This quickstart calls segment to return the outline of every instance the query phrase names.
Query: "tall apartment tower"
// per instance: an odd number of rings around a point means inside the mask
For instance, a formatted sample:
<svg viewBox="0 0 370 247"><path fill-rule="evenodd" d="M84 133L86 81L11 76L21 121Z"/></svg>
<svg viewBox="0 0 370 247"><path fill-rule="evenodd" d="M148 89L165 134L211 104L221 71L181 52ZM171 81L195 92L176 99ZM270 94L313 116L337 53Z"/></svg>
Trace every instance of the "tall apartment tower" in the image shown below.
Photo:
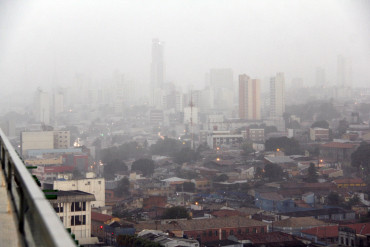
<svg viewBox="0 0 370 247"><path fill-rule="evenodd" d="M316 86L320 87L324 87L326 86L326 82L325 69L321 67L318 67L316 70Z"/></svg>
<svg viewBox="0 0 370 247"><path fill-rule="evenodd" d="M213 107L217 108L218 109L231 109L233 106L233 101L234 97L233 93L233 73L232 69L225 68L222 68L218 69L211 69L210 72L210 85L214 98Z"/></svg>
<svg viewBox="0 0 370 247"><path fill-rule="evenodd" d="M152 42L152 52L151 73L151 88L152 90L163 87L165 70L164 59L164 42L162 42L157 39L153 39Z"/></svg>
<svg viewBox="0 0 370 247"><path fill-rule="evenodd" d="M38 88L35 94L34 101L34 112L33 110L35 120L42 123L46 125L50 125L50 109L49 94L45 92L44 92L39 88Z"/></svg>
<svg viewBox="0 0 370 247"><path fill-rule="evenodd" d="M343 56L341 55L339 55L337 59L337 85L340 87L349 87L351 86L352 74L352 68L351 61Z"/></svg>
<svg viewBox="0 0 370 247"><path fill-rule="evenodd" d="M270 117L282 117L284 112L285 112L285 84L284 73L277 73L277 75L276 76L271 78L270 81Z"/></svg>
<svg viewBox="0 0 370 247"><path fill-rule="evenodd" d="M254 120L261 120L261 114L260 91L260 80L256 79L251 79L245 74L241 74L243 75L239 75L239 116L241 119Z"/></svg>

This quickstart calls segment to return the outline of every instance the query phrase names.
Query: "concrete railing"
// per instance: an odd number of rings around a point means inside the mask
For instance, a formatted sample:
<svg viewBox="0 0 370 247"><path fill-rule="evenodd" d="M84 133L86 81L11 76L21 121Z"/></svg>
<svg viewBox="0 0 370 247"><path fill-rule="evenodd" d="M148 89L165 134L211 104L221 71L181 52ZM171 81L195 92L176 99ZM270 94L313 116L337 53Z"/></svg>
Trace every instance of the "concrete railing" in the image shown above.
<svg viewBox="0 0 370 247"><path fill-rule="evenodd" d="M26 167L1 129L0 130L0 159L2 171L6 180L6 186L11 203L13 213L14 211L19 237L23 246L64 246L62 247L76 246L71 236L66 230L50 204Z"/></svg>

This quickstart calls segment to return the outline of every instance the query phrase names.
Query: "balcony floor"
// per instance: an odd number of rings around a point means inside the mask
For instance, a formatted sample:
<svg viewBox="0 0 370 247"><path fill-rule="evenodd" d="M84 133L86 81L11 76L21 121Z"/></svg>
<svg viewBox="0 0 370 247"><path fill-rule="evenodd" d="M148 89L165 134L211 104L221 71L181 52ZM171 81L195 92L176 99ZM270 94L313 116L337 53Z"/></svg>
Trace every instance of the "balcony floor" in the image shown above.
<svg viewBox="0 0 370 247"><path fill-rule="evenodd" d="M11 202L10 202L6 188L6 184L2 170L0 169L0 225L0 246L10 246L8 247L17 246L21 246L21 242L19 240L18 231L16 225L15 216L12 212L11 207Z"/></svg>

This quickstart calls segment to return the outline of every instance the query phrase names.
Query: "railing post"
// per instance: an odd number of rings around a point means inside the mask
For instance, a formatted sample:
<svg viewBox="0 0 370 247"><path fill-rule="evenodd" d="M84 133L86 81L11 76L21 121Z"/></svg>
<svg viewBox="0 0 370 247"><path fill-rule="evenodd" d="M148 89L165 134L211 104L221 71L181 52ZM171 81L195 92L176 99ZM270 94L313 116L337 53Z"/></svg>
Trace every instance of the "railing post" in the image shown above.
<svg viewBox="0 0 370 247"><path fill-rule="evenodd" d="M7 184L8 188L7 186L8 191L12 194L12 165L9 159L7 161L8 166L7 173L8 171L7 178Z"/></svg>
<svg viewBox="0 0 370 247"><path fill-rule="evenodd" d="M19 230L21 235L23 236L24 234L24 225L25 219L24 221L25 213L25 208L26 210L23 188L20 187L19 196L20 203L19 218Z"/></svg>

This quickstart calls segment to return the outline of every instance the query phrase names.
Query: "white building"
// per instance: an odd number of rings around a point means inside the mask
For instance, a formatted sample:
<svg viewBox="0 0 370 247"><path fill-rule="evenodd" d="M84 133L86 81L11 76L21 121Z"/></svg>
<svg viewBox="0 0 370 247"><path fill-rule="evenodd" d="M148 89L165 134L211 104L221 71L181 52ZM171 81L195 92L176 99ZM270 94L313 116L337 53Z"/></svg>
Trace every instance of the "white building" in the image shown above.
<svg viewBox="0 0 370 247"><path fill-rule="evenodd" d="M198 108L196 107L185 107L184 110L184 124L190 124L191 122L195 125L198 124Z"/></svg>
<svg viewBox="0 0 370 247"><path fill-rule="evenodd" d="M285 112L285 83L284 74L282 73L277 73L277 75L276 76L271 78L270 81L270 117L274 118L277 117L277 118L282 117L284 112Z"/></svg>
<svg viewBox="0 0 370 247"><path fill-rule="evenodd" d="M215 148L225 146L229 146L238 145L242 143L243 141L243 135L241 134L233 134L232 135L230 131L214 131L210 133L209 134L207 138L207 145L211 148Z"/></svg>
<svg viewBox="0 0 370 247"><path fill-rule="evenodd" d="M91 201L91 206L96 208L99 207L104 207L105 205L105 179L103 178L88 178L84 179L76 180L58 181L60 180L54 181L53 188L55 190L62 190L66 191L71 190L77 190L93 194L95 197L95 201Z"/></svg>
<svg viewBox="0 0 370 247"><path fill-rule="evenodd" d="M44 92L40 89L38 89L35 94L34 101L34 112L33 110L35 120L36 122L40 122L47 125L50 124L50 103L49 94L45 92Z"/></svg>
<svg viewBox="0 0 370 247"><path fill-rule="evenodd" d="M26 154L28 150L49 149L67 149L70 145L70 131L32 131L28 132L26 131L21 133L21 149L22 155Z"/></svg>
<svg viewBox="0 0 370 247"><path fill-rule="evenodd" d="M49 198L49 200L61 221L62 221L65 228L70 228L72 233L75 235L76 240L78 240L80 245L93 244L98 243L98 239L95 237L91 237L91 203L95 198L92 194L76 190L71 191L67 191L45 192L48 197L55 195L57 197L54 199Z"/></svg>

